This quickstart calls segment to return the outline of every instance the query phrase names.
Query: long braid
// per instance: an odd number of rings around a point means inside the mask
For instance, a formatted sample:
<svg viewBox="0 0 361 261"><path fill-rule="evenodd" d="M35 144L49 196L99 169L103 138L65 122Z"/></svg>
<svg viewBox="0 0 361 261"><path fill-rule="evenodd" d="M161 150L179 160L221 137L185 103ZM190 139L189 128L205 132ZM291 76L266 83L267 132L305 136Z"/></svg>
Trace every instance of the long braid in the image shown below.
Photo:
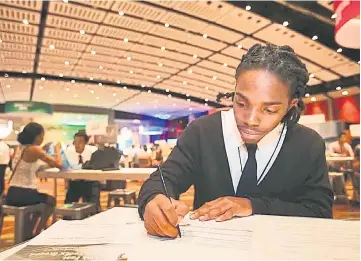
<svg viewBox="0 0 361 261"><path fill-rule="evenodd" d="M297 107L292 108L286 115L282 121L288 124L297 123L305 107L305 105L302 99L305 93L306 85L309 79L309 75L305 65L297 56L292 48L288 46L278 46L271 44L264 45L254 44L242 58L240 63L237 68L235 78L236 76L236 81L241 72L256 69L264 69L276 75L289 86L290 99L298 98Z"/></svg>

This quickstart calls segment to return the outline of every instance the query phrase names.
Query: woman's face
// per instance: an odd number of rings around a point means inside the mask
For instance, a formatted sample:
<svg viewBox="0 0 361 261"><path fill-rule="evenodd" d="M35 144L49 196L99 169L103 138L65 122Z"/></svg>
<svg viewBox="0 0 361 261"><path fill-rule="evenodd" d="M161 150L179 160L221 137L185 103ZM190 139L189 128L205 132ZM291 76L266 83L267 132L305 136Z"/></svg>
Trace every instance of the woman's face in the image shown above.
<svg viewBox="0 0 361 261"><path fill-rule="evenodd" d="M241 73L237 80L236 90L233 105L235 117L238 129L244 142L249 143L256 143L258 142L278 125L291 107L297 104L297 99L290 100L288 85L282 81L275 75L265 70L250 70Z"/></svg>
<svg viewBox="0 0 361 261"><path fill-rule="evenodd" d="M44 139L44 135L45 133L43 130L36 138L34 144L35 145L39 146L43 143Z"/></svg>

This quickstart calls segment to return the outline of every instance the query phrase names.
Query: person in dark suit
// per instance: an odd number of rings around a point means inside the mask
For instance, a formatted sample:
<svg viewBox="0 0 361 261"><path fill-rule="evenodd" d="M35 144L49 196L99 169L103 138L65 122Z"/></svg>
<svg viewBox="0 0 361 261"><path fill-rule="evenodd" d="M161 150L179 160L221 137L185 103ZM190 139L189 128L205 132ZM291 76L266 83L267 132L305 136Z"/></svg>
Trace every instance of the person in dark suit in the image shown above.
<svg viewBox="0 0 361 261"><path fill-rule="evenodd" d="M304 108L303 98L309 77L306 67L289 46L262 45L256 44L244 55L236 71L236 85L232 110L219 112L195 120L187 127L162 167L167 190L172 199L172 203L166 198L158 170L142 185L138 200L139 213L144 222L146 230L153 235L177 237L176 224L189 212L189 208L184 202L177 200L180 194L188 190L192 184L195 190L194 205L195 210L190 217L204 221L208 220L225 221L235 216L240 217L256 214L332 218L333 195L329 181L325 152L325 143L318 133L297 123Z"/></svg>

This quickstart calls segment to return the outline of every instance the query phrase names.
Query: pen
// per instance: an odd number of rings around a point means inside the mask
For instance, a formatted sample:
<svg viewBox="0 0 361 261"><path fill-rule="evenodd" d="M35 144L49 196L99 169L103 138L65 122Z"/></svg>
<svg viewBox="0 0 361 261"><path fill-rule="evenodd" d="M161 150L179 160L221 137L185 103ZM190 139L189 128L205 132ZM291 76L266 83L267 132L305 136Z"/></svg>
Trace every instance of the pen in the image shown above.
<svg viewBox="0 0 361 261"><path fill-rule="evenodd" d="M163 172L161 167L159 164L158 168L159 168L160 175L164 190L165 190L166 195L170 201L172 203L171 199L168 193L165 182L163 175ZM175 227L177 228L179 237L181 238L181 233L180 229L179 224Z"/></svg>

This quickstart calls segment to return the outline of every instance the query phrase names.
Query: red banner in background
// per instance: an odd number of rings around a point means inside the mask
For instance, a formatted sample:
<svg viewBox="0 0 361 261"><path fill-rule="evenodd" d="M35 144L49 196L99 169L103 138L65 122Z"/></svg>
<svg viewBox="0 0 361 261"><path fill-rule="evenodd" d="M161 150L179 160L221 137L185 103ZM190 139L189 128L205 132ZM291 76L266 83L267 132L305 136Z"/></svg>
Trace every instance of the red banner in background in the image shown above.
<svg viewBox="0 0 361 261"><path fill-rule="evenodd" d="M334 10L336 15L335 32L335 41L342 46L349 48L359 49L360 47L360 2L359 0L356 1L344 0L342 1L334 1Z"/></svg>

